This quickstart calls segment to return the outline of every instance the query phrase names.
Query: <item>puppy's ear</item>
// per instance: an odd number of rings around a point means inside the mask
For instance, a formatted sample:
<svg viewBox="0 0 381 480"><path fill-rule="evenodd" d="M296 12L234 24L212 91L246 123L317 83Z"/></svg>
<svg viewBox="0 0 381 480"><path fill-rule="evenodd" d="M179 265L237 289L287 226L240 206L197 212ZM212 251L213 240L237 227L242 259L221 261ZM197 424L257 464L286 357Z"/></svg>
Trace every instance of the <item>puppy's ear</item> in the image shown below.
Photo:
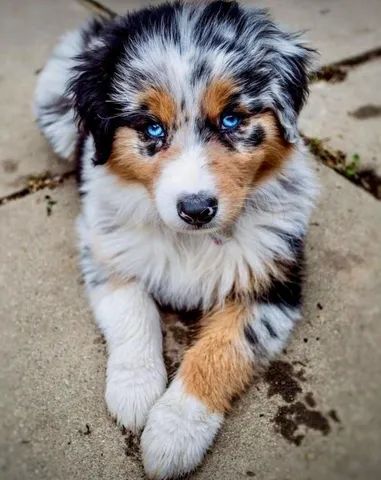
<svg viewBox="0 0 381 480"><path fill-rule="evenodd" d="M309 91L308 84L312 65L316 52L306 46L298 40L298 35L282 34L275 43L274 53L271 62L277 78L273 84L274 108L284 132L285 139L291 143L295 143L299 136L297 124L299 114L308 96Z"/></svg>
<svg viewBox="0 0 381 480"><path fill-rule="evenodd" d="M75 59L75 64L72 70L72 77L68 87L73 100L79 124L85 131L91 133L94 139L96 150L95 164L104 164L108 159L111 152L113 137L115 128L111 122L113 115L110 99L110 93L111 81L114 71L116 60L115 44L107 42L102 31L104 25L94 22L83 33L83 38L86 45L83 52ZM96 36L92 36L88 31L97 27Z"/></svg>

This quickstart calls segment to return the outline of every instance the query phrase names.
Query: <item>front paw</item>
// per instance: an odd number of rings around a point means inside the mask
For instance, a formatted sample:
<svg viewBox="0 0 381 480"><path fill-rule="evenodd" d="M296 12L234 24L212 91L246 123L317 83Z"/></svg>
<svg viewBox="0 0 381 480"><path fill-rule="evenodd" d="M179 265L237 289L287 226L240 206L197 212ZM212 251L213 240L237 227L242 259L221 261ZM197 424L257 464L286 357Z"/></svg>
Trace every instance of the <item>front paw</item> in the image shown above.
<svg viewBox="0 0 381 480"><path fill-rule="evenodd" d="M222 422L223 414L211 412L204 403L184 391L181 380L175 379L167 391L158 401L149 413L147 423L142 435L141 444L145 471L150 479L161 480L173 478L183 475L195 469L201 462L207 450L211 445Z"/></svg>
<svg viewBox="0 0 381 480"><path fill-rule="evenodd" d="M129 368L120 366L109 366L107 374L107 381L105 397L107 406L110 413L116 420L118 424L135 433L139 432L144 426L148 416L149 411L156 401L163 393L166 387L167 377L164 365L157 365L159 366Z"/></svg>

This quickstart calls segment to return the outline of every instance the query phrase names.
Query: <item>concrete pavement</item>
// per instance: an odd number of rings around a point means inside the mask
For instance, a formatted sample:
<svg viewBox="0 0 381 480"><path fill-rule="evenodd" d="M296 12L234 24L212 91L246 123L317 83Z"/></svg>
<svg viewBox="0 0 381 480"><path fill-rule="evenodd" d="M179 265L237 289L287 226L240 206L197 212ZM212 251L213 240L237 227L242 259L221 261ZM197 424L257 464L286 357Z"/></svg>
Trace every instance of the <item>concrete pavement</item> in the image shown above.
<svg viewBox="0 0 381 480"><path fill-rule="evenodd" d="M234 408L205 463L191 478L200 479L320 480L379 479L381 472L381 322L381 202L316 161L322 183L321 201L312 222L307 251L308 270L304 319L286 353ZM91 318L76 261L74 222L79 207L74 182L69 179L53 190L45 189L0 206L0 327L0 478L6 480L127 479L132 480L144 478L136 441L119 430L108 416L103 402L105 346ZM80 23L88 13L74 0L64 2L41 0L30 2L4 0L0 6L2 52L0 100L5 107L0 134L0 197L16 192L26 184L27 176L66 170L53 157L33 123L29 112L36 71L43 62L59 33ZM302 127L304 132L325 141L334 148L342 148L349 157L355 152L375 166L379 165L379 116L358 118L353 114L365 105L380 105L378 84L379 64L377 60L352 68L344 82L336 84L318 83L313 85L311 99L303 116ZM311 35L323 52L322 63L329 63L379 46L379 2L368 0L362 4L352 1L269 0L266 5L274 8L274 16L293 27L312 28ZM105 4L120 11L134 2L107 0Z"/></svg>
<svg viewBox="0 0 381 480"><path fill-rule="evenodd" d="M311 87L311 92L308 104L302 113L300 125L304 133L310 137L322 139L328 148L339 149L347 153L351 159L354 155L358 155L358 168L372 168L381 176L381 91L380 87L381 79L381 58L372 60L349 71L344 81L336 83L330 83L322 81L314 83Z"/></svg>
<svg viewBox="0 0 381 480"><path fill-rule="evenodd" d="M60 35L66 30L74 28L88 17L88 12L76 2L63 2L46 0L25 2L21 0L2 0L0 6L0 40L2 47L0 51L0 101L2 112L0 127L0 198L24 187L31 176L38 175L49 171L53 174L65 172L73 167L55 158L35 127L32 112L32 102L35 83L38 71L43 65Z"/></svg>

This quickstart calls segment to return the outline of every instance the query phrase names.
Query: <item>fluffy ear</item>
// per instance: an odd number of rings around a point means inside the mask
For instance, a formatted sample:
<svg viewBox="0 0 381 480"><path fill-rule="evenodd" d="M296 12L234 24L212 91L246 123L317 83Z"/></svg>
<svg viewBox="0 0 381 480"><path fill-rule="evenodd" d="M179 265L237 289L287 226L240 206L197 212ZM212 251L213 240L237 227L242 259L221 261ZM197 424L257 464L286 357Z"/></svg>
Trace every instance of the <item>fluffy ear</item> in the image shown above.
<svg viewBox="0 0 381 480"><path fill-rule="evenodd" d="M83 129L93 135L96 151L95 164L104 164L110 155L115 127L110 123L113 116L112 107L109 97L111 80L115 67L115 44L103 40L101 31L105 24L95 21L83 32L85 47L83 52L75 60L75 65L72 70L72 76L69 86L69 92L73 99L78 120Z"/></svg>
<svg viewBox="0 0 381 480"><path fill-rule="evenodd" d="M309 90L308 86L310 73L312 67L312 63L316 52L304 45L299 41L297 35L283 34L283 38L279 38L272 61L277 79L273 85L274 107L284 132L285 139L291 143L295 143L299 136L297 124L299 114L308 96Z"/></svg>

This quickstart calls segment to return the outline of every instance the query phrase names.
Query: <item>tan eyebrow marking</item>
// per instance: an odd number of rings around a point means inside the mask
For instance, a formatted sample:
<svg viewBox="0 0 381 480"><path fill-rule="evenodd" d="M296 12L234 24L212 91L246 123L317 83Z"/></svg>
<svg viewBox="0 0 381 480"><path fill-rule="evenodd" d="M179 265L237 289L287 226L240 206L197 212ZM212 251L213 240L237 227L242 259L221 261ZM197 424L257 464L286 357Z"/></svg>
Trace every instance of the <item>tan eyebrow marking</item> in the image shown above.
<svg viewBox="0 0 381 480"><path fill-rule="evenodd" d="M141 95L140 99L141 103L147 107L150 112L162 122L165 126L169 127L175 124L176 116L176 104L173 98L167 91L162 89L150 88L145 92Z"/></svg>
<svg viewBox="0 0 381 480"><path fill-rule="evenodd" d="M231 98L237 91L237 87L231 80L223 79L215 80L206 88L201 104L202 113L211 120L215 122L227 106Z"/></svg>
<svg viewBox="0 0 381 480"><path fill-rule="evenodd" d="M159 152L148 162L146 156L140 152L139 147L141 143L138 133L135 130L128 127L119 127L115 133L111 154L107 163L107 168L123 182L141 184L152 194L154 183L161 171L164 164L170 161L179 154L179 149L175 146L171 146L167 149Z"/></svg>

